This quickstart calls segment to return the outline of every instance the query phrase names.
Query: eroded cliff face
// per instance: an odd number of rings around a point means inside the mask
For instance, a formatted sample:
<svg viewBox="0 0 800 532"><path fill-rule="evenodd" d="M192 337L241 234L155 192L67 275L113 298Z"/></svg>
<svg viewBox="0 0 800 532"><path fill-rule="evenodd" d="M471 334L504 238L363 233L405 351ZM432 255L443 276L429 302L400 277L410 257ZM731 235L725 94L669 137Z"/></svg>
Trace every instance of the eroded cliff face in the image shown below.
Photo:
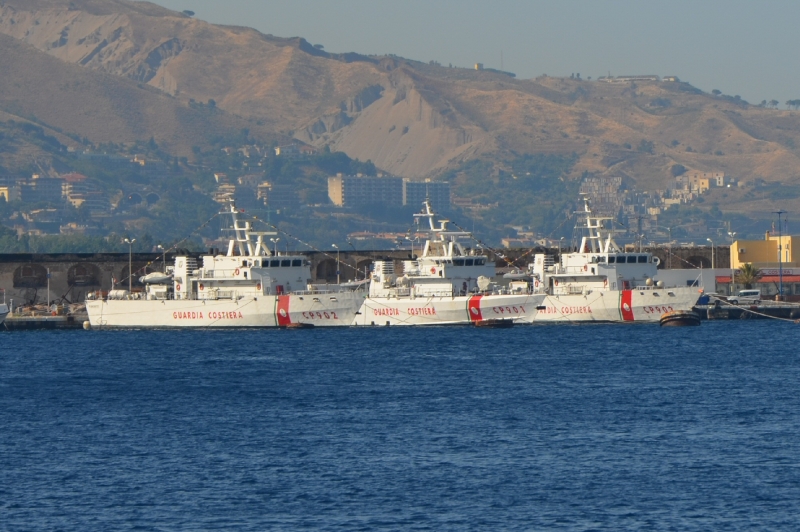
<svg viewBox="0 0 800 532"><path fill-rule="evenodd" d="M616 84L546 77L522 81L497 72L447 68L397 58L328 53L299 38L281 38L240 27L216 26L148 3L123 0L0 0L0 31L66 63L116 76L158 89L181 103L214 101L218 107L268 130L292 136L319 147L326 145L400 176L419 177L434 175L474 157L489 157L497 161L527 153L577 154L574 177L586 171L625 176L647 188L664 188L671 183L670 166L679 163L690 169L722 171L740 178L758 176L768 180L799 180L800 121L795 113L755 107L701 93L687 84L663 82ZM644 140L652 149L637 149Z"/></svg>

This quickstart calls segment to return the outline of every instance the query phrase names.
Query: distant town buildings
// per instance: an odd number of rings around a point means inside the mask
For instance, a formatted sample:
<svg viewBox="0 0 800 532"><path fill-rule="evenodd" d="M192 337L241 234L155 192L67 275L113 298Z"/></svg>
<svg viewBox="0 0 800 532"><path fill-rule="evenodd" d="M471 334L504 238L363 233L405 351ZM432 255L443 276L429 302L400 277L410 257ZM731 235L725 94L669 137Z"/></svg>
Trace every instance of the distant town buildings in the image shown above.
<svg viewBox="0 0 800 532"><path fill-rule="evenodd" d="M625 196L621 194L622 180L621 176L601 177L592 176L585 178L580 187L580 193L588 195L591 199L593 208L596 212L608 215L616 215L622 208L625 201Z"/></svg>
<svg viewBox="0 0 800 532"><path fill-rule="evenodd" d="M386 176L370 177L359 174L355 176L346 176L338 173L336 176L328 178L328 195L333 204L342 207L356 207L376 204L397 205L402 203L402 178Z"/></svg>
<svg viewBox="0 0 800 532"><path fill-rule="evenodd" d="M434 210L440 210L449 209L451 202L451 191L449 182L435 182L428 179L424 181L415 181L408 179L403 179L403 192L402 205L421 206L425 200L429 199Z"/></svg>
<svg viewBox="0 0 800 532"><path fill-rule="evenodd" d="M328 196L333 204L342 207L356 207L380 204L398 206L402 205L421 206L426 198L430 199L433 208L437 210L447 209L450 205L450 184L446 182L416 181L410 179L379 175L375 177L358 175L354 176L346 176L339 174L328 179Z"/></svg>

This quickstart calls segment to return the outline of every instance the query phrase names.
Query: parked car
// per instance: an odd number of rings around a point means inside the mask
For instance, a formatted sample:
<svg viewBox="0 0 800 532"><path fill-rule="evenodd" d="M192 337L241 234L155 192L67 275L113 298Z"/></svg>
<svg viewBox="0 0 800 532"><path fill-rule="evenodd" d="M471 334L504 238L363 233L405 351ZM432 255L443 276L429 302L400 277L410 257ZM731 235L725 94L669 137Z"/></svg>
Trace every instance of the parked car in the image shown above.
<svg viewBox="0 0 800 532"><path fill-rule="evenodd" d="M744 289L746 290L741 290L734 296L728 297L728 302L736 305L741 304L757 304L761 299L761 290L757 289Z"/></svg>

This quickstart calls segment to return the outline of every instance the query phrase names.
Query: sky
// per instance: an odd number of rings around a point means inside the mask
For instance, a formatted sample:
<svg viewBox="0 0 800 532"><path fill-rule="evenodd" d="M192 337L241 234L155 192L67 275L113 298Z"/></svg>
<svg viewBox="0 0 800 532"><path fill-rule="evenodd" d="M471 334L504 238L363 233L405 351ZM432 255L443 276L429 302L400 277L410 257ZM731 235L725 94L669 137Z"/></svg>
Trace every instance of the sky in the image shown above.
<svg viewBox="0 0 800 532"><path fill-rule="evenodd" d="M486 67L508 70L525 79L541 75L566 76L579 72L584 79L608 75L674 75L705 91L719 90L728 95L739 95L752 104L777 99L783 108L788 99L800 99L800 70L798 66L800 2L779 0L746 1L742 0L493 0L296 0L286 1L256 0L151 0L158 4L177 11L191 9L198 18L211 23L245 26L280 37L301 37L334 53L391 54L422 61L436 60L443 65L470 67L479 62Z"/></svg>

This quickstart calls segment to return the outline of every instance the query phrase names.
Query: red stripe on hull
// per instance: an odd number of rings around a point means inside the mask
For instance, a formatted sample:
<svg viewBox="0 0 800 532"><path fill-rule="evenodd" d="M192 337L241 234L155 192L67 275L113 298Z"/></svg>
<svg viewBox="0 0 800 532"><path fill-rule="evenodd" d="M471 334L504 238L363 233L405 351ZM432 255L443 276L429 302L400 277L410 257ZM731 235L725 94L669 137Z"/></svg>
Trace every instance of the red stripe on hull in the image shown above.
<svg viewBox="0 0 800 532"><path fill-rule="evenodd" d="M276 315L278 326L286 326L291 324L291 318L289 312L289 306L290 296L278 296L277 300L277 304Z"/></svg>
<svg viewBox="0 0 800 532"><path fill-rule="evenodd" d="M621 293L621 297L620 308L623 320L624 321L634 321L634 315L632 305L632 290L623 290Z"/></svg>
<svg viewBox="0 0 800 532"><path fill-rule="evenodd" d="M484 320L481 311L480 302L483 296L481 295L471 296L468 302L468 310L469 320L473 322Z"/></svg>

